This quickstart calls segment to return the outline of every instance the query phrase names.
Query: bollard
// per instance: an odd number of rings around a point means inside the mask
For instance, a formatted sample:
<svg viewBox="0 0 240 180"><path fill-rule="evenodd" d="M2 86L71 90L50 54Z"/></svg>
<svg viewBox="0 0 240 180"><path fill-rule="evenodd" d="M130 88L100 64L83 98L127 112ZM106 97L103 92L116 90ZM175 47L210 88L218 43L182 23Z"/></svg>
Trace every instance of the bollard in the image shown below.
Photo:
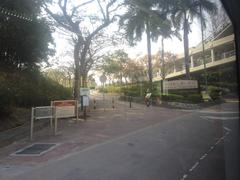
<svg viewBox="0 0 240 180"><path fill-rule="evenodd" d="M31 117L30 130L30 141L34 140L33 139L33 132L34 124L33 126L34 120L34 108L32 107L31 113Z"/></svg>
<svg viewBox="0 0 240 180"><path fill-rule="evenodd" d="M93 101L94 103L94 109L96 109L96 102L95 97Z"/></svg>
<svg viewBox="0 0 240 180"><path fill-rule="evenodd" d="M115 108L114 103L114 96L112 99L112 108L114 109Z"/></svg>
<svg viewBox="0 0 240 180"><path fill-rule="evenodd" d="M130 105L129 103L130 108L132 108L132 105L131 100L132 102L132 97L130 95L129 100Z"/></svg>

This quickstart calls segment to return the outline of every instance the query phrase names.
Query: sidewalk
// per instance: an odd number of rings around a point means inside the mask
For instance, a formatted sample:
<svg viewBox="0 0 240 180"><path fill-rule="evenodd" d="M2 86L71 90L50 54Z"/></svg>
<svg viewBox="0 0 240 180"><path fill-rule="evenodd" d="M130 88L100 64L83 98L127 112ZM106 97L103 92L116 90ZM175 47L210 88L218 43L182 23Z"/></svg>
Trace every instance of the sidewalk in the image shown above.
<svg viewBox="0 0 240 180"><path fill-rule="evenodd" d="M41 165L46 162L62 158L71 154L77 151L80 151L86 148L94 145L135 131L176 117L187 113L178 110L172 111L172 110L159 107L147 107L143 105L133 103L131 110L127 104L123 103L119 103L116 109L106 109L105 111L102 109L90 110L88 120L82 122L82 121L77 122L73 119L60 119L58 128L59 132L58 136L54 136L52 130L48 127L35 133L33 142L31 142L26 138L21 140L1 149L0 156L0 169L6 167L13 167L17 169L20 165L35 167L33 166ZM40 156L11 156L11 154L20 149L34 143L55 143L59 145L54 149Z"/></svg>

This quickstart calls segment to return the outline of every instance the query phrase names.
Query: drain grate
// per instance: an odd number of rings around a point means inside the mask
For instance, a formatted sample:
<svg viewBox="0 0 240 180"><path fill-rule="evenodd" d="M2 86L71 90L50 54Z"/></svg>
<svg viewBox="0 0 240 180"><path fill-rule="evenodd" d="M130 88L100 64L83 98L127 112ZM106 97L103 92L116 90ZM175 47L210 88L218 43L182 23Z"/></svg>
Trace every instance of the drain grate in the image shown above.
<svg viewBox="0 0 240 180"><path fill-rule="evenodd" d="M11 155L18 156L39 156L51 150L57 146L57 144L53 143L37 143L33 144L17 151Z"/></svg>

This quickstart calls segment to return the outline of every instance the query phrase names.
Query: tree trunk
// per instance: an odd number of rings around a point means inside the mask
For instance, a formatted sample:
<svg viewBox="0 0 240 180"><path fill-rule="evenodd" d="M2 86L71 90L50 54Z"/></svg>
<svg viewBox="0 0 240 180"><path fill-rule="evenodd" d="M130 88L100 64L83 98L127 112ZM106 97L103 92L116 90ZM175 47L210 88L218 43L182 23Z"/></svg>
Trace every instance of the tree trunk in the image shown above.
<svg viewBox="0 0 240 180"><path fill-rule="evenodd" d="M189 63L189 39L188 41L189 26L188 21L186 17L186 15L185 13L184 20L184 28L183 26L184 32L183 38L184 40L184 50L185 62L186 78L187 79L189 80L190 78Z"/></svg>
<svg viewBox="0 0 240 180"><path fill-rule="evenodd" d="M148 61L148 67L149 65L148 69L149 81L150 85L150 89L152 89L152 78L153 80L152 71L152 64L151 49L151 42L150 35L149 22L147 22L146 27L147 41L147 45Z"/></svg>
<svg viewBox="0 0 240 180"><path fill-rule="evenodd" d="M77 100L79 99L79 95L80 87L79 88L80 82L80 60L79 56L80 46L80 41L78 38L78 42L75 44L74 49L74 61L75 65L74 80L74 99Z"/></svg>
<svg viewBox="0 0 240 180"><path fill-rule="evenodd" d="M162 59L162 73L161 71L162 75L162 81L160 82L161 94L163 94L163 82L165 79L165 69L164 54L164 39L162 36L162 42L161 40L162 45L161 43L162 49L161 57ZM160 63L161 65L161 62Z"/></svg>
<svg viewBox="0 0 240 180"><path fill-rule="evenodd" d="M203 23L204 19L203 21L202 6L200 3L200 8L201 24L201 30L202 46L202 57L204 68L204 72L205 88L206 92L208 92L208 78L206 64L205 52L204 39L204 31L203 27L204 29L203 25L204 27Z"/></svg>
<svg viewBox="0 0 240 180"><path fill-rule="evenodd" d="M162 58L162 79L165 80L165 65L164 52L164 39L162 36L162 42L161 40L162 46L162 56L161 54Z"/></svg>
<svg viewBox="0 0 240 180"><path fill-rule="evenodd" d="M85 73L83 74L82 75L82 87L87 87L87 74Z"/></svg>

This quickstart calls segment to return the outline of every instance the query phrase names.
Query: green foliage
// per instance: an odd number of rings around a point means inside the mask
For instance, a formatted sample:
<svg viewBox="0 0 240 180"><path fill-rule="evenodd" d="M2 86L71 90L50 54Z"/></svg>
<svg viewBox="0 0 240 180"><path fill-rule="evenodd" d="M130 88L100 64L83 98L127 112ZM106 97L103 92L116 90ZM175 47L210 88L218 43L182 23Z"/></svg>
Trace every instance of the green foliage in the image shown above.
<svg viewBox="0 0 240 180"><path fill-rule="evenodd" d="M232 92L237 92L238 90L238 84L236 82L230 81L232 82L227 83L229 82L218 82L210 83L214 86L218 86L217 87L225 89L228 89Z"/></svg>
<svg viewBox="0 0 240 180"><path fill-rule="evenodd" d="M208 91L209 95L212 99L212 100L216 101L214 100L220 100L222 95L224 95L228 93L229 91L228 89L214 86L208 86Z"/></svg>
<svg viewBox="0 0 240 180"><path fill-rule="evenodd" d="M202 96L199 94L189 94L191 95L187 96L186 100L189 102L195 103L199 103L203 101Z"/></svg>
<svg viewBox="0 0 240 180"><path fill-rule="evenodd" d="M1 0L0 6L9 10L15 11L19 14L24 14L34 19L34 21L27 21L18 18L14 16L8 16L4 14L0 16L0 63L1 67L12 69L12 68L19 69L23 69L35 67L39 63L43 62L47 62L47 57L54 54L54 50L49 47L52 46L53 48L53 40L51 35L51 31L45 19L39 18L40 8L40 1L32 0L34 1L24 0L3 0L3 3Z"/></svg>
<svg viewBox="0 0 240 180"><path fill-rule="evenodd" d="M185 98L181 95L173 94L162 94L162 100L165 101L172 101L176 102L174 101L178 102L182 102L184 99Z"/></svg>
<svg viewBox="0 0 240 180"><path fill-rule="evenodd" d="M65 88L52 80L44 77L37 71L30 72L18 72L6 73L0 72L0 100L1 98L0 105L0 114L3 115L9 113L10 106L22 107L43 106L50 105L50 100L63 99L67 99L71 98L71 91L72 90Z"/></svg>
<svg viewBox="0 0 240 180"><path fill-rule="evenodd" d="M187 96L185 96L177 94L163 94L162 96L162 100L165 101L175 102L190 103L198 103L202 102L202 96L199 94L190 94Z"/></svg>

